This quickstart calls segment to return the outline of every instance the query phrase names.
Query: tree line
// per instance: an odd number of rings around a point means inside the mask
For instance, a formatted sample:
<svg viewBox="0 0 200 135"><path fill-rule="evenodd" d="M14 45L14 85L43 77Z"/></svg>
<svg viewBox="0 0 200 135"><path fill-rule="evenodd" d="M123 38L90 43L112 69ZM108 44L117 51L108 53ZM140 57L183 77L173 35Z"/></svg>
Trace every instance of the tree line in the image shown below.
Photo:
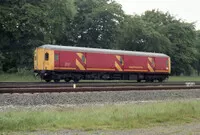
<svg viewBox="0 0 200 135"><path fill-rule="evenodd" d="M172 75L190 75L194 73L200 74L200 31L195 29L195 23L189 23L175 17L169 13L165 13L158 10L145 11L142 15L126 15L122 9L122 6L118 3L112 0L0 0L0 72L17 72L17 70L23 68L31 70L33 66L33 52L35 48L43 44L53 44L71 46L75 46L99 48L117 49L139 51L165 53L171 57L172 65Z"/></svg>

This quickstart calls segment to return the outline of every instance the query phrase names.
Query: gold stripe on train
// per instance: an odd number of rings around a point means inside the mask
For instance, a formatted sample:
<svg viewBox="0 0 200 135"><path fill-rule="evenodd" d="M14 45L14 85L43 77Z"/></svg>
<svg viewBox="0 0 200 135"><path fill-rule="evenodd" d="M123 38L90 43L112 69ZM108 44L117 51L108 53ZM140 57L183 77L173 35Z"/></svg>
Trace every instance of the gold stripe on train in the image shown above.
<svg viewBox="0 0 200 135"><path fill-rule="evenodd" d="M117 55L116 54L116 58L118 59L119 62L121 57L122 56Z"/></svg>
<svg viewBox="0 0 200 135"><path fill-rule="evenodd" d="M76 66L81 70L85 70L85 68L76 58Z"/></svg>
<svg viewBox="0 0 200 135"><path fill-rule="evenodd" d="M154 70L148 62L148 68L150 72L154 72Z"/></svg>
<svg viewBox="0 0 200 135"><path fill-rule="evenodd" d="M115 62L115 67L116 67L118 71L122 71L122 69L116 61Z"/></svg>
<svg viewBox="0 0 200 135"><path fill-rule="evenodd" d="M86 58L83 53L76 53L81 60L83 60L83 56L84 57L84 61L83 61L86 65Z"/></svg>

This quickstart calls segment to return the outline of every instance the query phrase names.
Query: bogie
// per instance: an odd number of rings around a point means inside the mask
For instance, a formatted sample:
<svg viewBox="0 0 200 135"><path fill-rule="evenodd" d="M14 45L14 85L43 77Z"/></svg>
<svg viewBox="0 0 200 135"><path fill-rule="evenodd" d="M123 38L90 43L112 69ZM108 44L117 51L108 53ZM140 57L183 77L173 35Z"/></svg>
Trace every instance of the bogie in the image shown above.
<svg viewBox="0 0 200 135"><path fill-rule="evenodd" d="M54 79L55 84L56 83L60 82L60 79Z"/></svg>
<svg viewBox="0 0 200 135"><path fill-rule="evenodd" d="M48 72L44 74L47 74L48 78L43 79L47 82L49 82L52 80L57 83L61 81L59 80L63 80L66 82L71 82L69 81L73 80L73 82L77 83L81 80L135 80L138 82L144 81L149 82L153 82L157 80L159 82L163 82L167 77L167 75L160 75L144 74L140 74L134 73L136 74L118 73L111 73L107 72L101 73L103 72L97 72L93 73L89 72L85 73L86 72L75 72L71 73L67 72L59 72L51 71L53 72L48 71ZM43 75L40 74L42 78Z"/></svg>
<svg viewBox="0 0 200 135"><path fill-rule="evenodd" d="M70 80L72 79L68 78L63 79L66 81L64 82L70 82Z"/></svg>
<svg viewBox="0 0 200 135"><path fill-rule="evenodd" d="M47 82L51 82L51 80L49 79L44 80Z"/></svg>

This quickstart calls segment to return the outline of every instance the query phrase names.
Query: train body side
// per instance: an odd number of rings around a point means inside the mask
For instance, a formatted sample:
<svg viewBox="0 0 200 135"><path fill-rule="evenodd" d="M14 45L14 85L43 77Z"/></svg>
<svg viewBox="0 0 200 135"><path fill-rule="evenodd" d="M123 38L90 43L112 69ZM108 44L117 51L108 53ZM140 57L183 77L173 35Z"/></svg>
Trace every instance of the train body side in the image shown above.
<svg viewBox="0 0 200 135"><path fill-rule="evenodd" d="M55 49L54 53L55 57L56 57L54 63L51 64L56 66L53 68L56 70L65 70L86 71L95 71L102 72L106 71L111 72L115 71L116 72L136 72L157 73L169 73L170 71L169 62L169 58L165 57L158 57L138 56L118 55L109 54L91 53L72 52L70 51L56 51Z"/></svg>
<svg viewBox="0 0 200 135"><path fill-rule="evenodd" d="M116 53L116 54L94 52L85 52L81 50L80 51L64 50L60 50L45 48L38 48L35 50L34 71L40 74L41 78L47 81L54 80L59 80L63 79L67 81L69 80L92 79L106 79L129 80L136 80L140 81L142 80L146 80L150 81L157 80L161 81L167 78L171 71L170 57L164 56L151 56L145 55L143 56L123 54Z"/></svg>

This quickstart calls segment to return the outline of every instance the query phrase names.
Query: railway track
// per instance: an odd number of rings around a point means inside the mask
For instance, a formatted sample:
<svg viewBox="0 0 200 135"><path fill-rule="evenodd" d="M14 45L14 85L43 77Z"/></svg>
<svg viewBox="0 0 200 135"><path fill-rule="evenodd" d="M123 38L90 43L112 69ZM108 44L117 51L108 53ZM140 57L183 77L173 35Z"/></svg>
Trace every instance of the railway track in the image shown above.
<svg viewBox="0 0 200 135"><path fill-rule="evenodd" d="M153 83L148 83L144 82L140 83L136 82L125 82L119 81L121 82L80 82L76 84L79 87L89 87L93 86L94 87L111 86L162 86L160 85L165 86L182 85L186 85L190 83L197 85L200 85L200 82L195 81L191 82L165 82L161 83L157 82ZM61 87L61 86L66 87L70 87L75 84L73 83L67 83L63 82L57 83L52 82L48 83L44 82L0 82L0 88L13 87L17 88L28 87Z"/></svg>
<svg viewBox="0 0 200 135"><path fill-rule="evenodd" d="M153 90L169 90L188 89L200 89L200 82L176 82L156 83L137 83L117 82L113 82L87 83L89 82L75 84L71 83L44 83L38 82L34 83L16 82L1 82L0 85L0 92L1 94L6 93L40 93L67 92L84 92L103 91L126 91Z"/></svg>

